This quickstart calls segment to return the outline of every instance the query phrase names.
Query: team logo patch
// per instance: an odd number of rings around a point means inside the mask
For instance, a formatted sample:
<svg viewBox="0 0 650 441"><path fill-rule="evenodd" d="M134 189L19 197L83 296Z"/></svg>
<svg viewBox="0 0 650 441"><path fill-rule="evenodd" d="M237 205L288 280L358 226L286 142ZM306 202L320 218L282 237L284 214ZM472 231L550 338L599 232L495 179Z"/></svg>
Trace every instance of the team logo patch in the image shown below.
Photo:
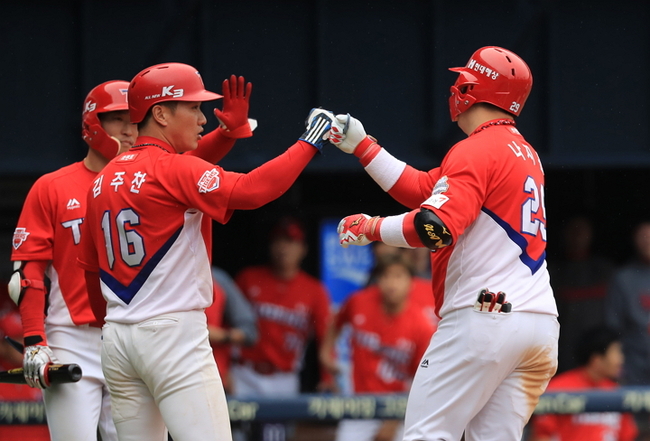
<svg viewBox="0 0 650 441"><path fill-rule="evenodd" d="M199 193L207 193L215 190L219 188L220 183L219 172L215 169L204 172L197 184Z"/></svg>
<svg viewBox="0 0 650 441"><path fill-rule="evenodd" d="M16 228L14 232L13 239L12 244L13 242L13 246L16 250L26 241L27 237L30 233L28 231L27 233L25 228Z"/></svg>
<svg viewBox="0 0 650 441"><path fill-rule="evenodd" d="M432 192L432 196L427 199L422 205L428 205L438 209L449 200L449 197L443 194L444 193L449 190L448 176L442 176L437 182L434 187Z"/></svg>

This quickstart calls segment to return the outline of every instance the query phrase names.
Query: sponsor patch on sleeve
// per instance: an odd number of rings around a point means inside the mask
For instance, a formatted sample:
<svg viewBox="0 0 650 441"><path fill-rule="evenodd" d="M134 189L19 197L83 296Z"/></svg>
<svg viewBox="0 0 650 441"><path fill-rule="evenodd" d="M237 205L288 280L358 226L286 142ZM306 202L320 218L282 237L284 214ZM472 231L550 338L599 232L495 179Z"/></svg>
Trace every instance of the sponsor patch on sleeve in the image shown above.
<svg viewBox="0 0 650 441"><path fill-rule="evenodd" d="M16 250L25 242L27 238L30 233L28 232L27 232L25 228L16 228L13 235L13 239L12 243L14 248Z"/></svg>
<svg viewBox="0 0 650 441"><path fill-rule="evenodd" d="M445 203L449 200L449 197L443 194L449 189L448 176L443 176L438 180L433 189L432 194L422 205L426 205L431 206L438 209Z"/></svg>
<svg viewBox="0 0 650 441"><path fill-rule="evenodd" d="M219 188L220 183L220 179L218 170L213 168L214 169L204 172L197 184L199 193L206 193L211 192Z"/></svg>

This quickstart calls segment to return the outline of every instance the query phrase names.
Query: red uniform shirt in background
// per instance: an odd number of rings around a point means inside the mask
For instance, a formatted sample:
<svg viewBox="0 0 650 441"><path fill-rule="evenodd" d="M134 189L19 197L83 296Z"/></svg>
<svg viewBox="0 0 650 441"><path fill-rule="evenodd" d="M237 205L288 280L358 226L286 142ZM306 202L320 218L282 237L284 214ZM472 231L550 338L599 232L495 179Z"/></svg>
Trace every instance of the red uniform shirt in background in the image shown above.
<svg viewBox="0 0 650 441"><path fill-rule="evenodd" d="M260 339L254 346L241 348L241 360L256 363L271 363L278 371L295 372L300 369L305 346L310 336L315 335L317 341L322 341L326 328L330 312L329 297L325 287L320 281L303 271L290 280L282 280L275 277L270 268L265 266L257 266L244 269L236 278L236 282L253 307L257 316Z"/></svg>
<svg viewBox="0 0 650 441"><path fill-rule="evenodd" d="M600 412L598 413L563 414L547 414L534 417L533 422L533 431L537 437L550 437L555 440L560 441L634 441L638 432L632 413ZM577 368L556 376L550 381L547 391L582 391L590 389L616 389L619 384L607 379L600 382L594 382L588 377L584 368Z"/></svg>
<svg viewBox="0 0 650 441"><path fill-rule="evenodd" d="M208 325L223 328L223 317L226 298L225 294L220 286L215 281L213 284L213 292L214 296L212 305L205 309L206 316ZM227 379L230 357L230 352L231 348L230 344L215 344L211 343L213 353L222 381L225 383Z"/></svg>
<svg viewBox="0 0 650 441"><path fill-rule="evenodd" d="M81 226L84 221L86 209L87 192L96 174L85 167L84 162L77 162L41 177L35 182L26 199L13 238L12 261L52 261L45 273L51 282L46 323L56 325L81 325L90 323L95 321L86 293L84 272L76 263L77 247L81 239Z"/></svg>
<svg viewBox="0 0 650 441"><path fill-rule="evenodd" d="M406 392L418 367L422 355L428 346L431 336L435 330L428 317L423 313L419 304L409 299L405 309L396 315L388 315L382 305L380 292L377 285L372 285L351 295L342 306L335 318L335 326L339 329L348 323L351 327L351 336L353 383L354 393Z"/></svg>

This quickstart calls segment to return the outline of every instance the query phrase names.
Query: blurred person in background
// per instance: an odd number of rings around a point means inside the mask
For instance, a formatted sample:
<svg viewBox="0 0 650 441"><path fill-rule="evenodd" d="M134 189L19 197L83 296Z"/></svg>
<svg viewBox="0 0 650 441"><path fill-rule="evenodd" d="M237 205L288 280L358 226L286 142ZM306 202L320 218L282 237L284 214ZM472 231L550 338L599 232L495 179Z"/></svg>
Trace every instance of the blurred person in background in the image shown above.
<svg viewBox="0 0 650 441"><path fill-rule="evenodd" d="M570 217L564 226L562 235L563 243L562 257L556 260L549 259L549 272L557 303L561 328L558 351L558 373L579 366L578 362L574 357L580 337L587 330L604 323L605 307L604 306L608 283L615 268L613 261L594 253L593 246L594 228L591 220L584 215Z"/></svg>
<svg viewBox="0 0 650 441"><path fill-rule="evenodd" d="M575 357L578 367L557 375L550 381L547 391L563 391L612 390L618 387L617 381L621 374L624 358L618 335L615 331L606 327L601 326L585 331L578 340ZM634 441L638 433L633 415L628 413L608 412L591 412L576 414L548 414L535 416L532 421L532 433L530 441Z"/></svg>
<svg viewBox="0 0 650 441"><path fill-rule="evenodd" d="M335 344L345 325L351 328L350 338L352 351L352 391L359 394L390 393L406 393L424 352L435 329L419 304L413 300L414 280L413 269L403 253L380 255L373 271L373 278L376 282L363 289L352 294L344 303L330 324L319 353L321 362L334 376L341 371L334 357ZM403 422L395 420L341 420L338 426L336 441L402 441Z"/></svg>
<svg viewBox="0 0 650 441"><path fill-rule="evenodd" d="M269 264L246 267L234 279L256 312L259 341L250 347L241 347L236 351L230 371L234 396L284 397L297 396L300 392L300 372L306 346L310 338L315 338L317 346L322 343L330 313L330 299L326 288L323 283L303 270L301 265L308 252L305 229L300 221L293 217L282 217L269 232ZM261 428L262 434L253 433L253 437L266 440L283 441L287 436L287 425L279 424L264 424ZM320 391L331 388L332 378L322 369Z"/></svg>

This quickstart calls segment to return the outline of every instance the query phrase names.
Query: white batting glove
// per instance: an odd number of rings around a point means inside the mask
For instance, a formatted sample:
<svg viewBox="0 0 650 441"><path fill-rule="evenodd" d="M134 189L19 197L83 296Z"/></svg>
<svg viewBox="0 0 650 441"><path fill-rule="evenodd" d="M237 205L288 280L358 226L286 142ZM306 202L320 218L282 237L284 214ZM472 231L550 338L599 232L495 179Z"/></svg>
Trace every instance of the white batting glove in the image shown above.
<svg viewBox="0 0 650 441"><path fill-rule="evenodd" d="M46 375L46 370L50 364L54 364L58 362L51 349L47 346L36 345L26 347L24 351L23 365L25 378L28 385L33 388L46 389L49 385Z"/></svg>
<svg viewBox="0 0 650 441"><path fill-rule="evenodd" d="M367 137L364 127L361 122L348 114L338 114L335 118L332 124L330 135L330 142L335 145L344 152L352 155L360 142Z"/></svg>

